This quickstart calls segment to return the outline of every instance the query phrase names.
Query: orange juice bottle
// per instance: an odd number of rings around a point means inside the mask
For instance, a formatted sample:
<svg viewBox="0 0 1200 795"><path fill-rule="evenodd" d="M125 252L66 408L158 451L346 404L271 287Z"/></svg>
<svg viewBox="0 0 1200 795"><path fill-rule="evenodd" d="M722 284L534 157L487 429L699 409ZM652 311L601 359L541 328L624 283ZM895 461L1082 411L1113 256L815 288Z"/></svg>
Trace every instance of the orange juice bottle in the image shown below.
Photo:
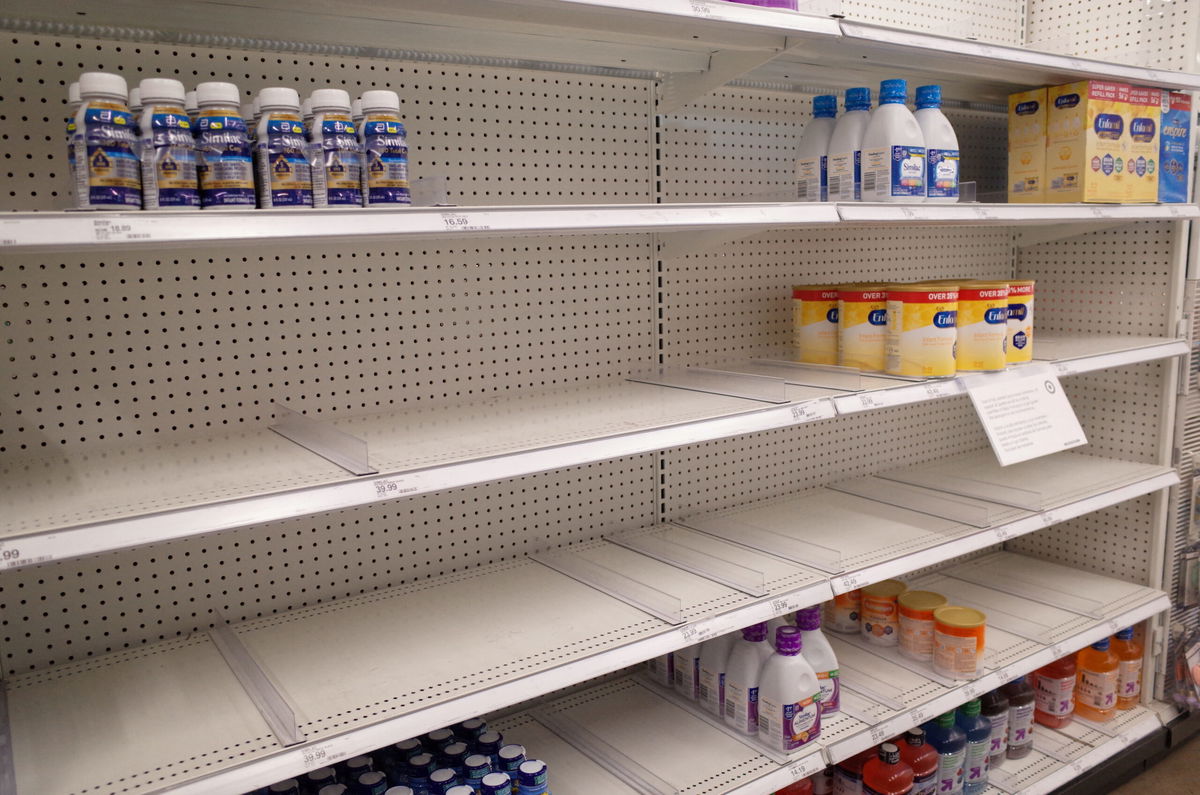
<svg viewBox="0 0 1200 795"><path fill-rule="evenodd" d="M1133 628L1121 629L1114 637L1111 648L1119 659L1118 680L1117 708L1121 710L1131 709L1137 705L1140 699L1143 658L1143 648L1133 637Z"/></svg>
<svg viewBox="0 0 1200 795"><path fill-rule="evenodd" d="M1071 724L1074 707L1074 693L1077 677L1077 672L1075 655L1068 655L1035 671L1032 676L1032 682L1035 692L1035 705L1034 718L1036 722L1051 728L1059 728Z"/></svg>
<svg viewBox="0 0 1200 795"><path fill-rule="evenodd" d="M1077 679L1075 691L1075 711L1080 717L1097 722L1110 721L1116 714L1117 687L1120 661L1118 657L1110 648L1110 639L1104 638L1079 652L1077 659Z"/></svg>

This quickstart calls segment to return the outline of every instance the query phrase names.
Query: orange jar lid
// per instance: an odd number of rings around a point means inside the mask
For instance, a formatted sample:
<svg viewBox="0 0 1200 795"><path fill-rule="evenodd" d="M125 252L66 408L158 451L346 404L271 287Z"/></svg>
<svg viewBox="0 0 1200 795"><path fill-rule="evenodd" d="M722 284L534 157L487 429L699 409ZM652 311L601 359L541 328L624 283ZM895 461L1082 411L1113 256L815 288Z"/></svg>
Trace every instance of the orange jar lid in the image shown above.
<svg viewBox="0 0 1200 795"><path fill-rule="evenodd" d="M898 600L901 614L910 617L932 618L935 610L947 605L948 601L944 596L935 592L918 590L914 591L908 591L901 595Z"/></svg>

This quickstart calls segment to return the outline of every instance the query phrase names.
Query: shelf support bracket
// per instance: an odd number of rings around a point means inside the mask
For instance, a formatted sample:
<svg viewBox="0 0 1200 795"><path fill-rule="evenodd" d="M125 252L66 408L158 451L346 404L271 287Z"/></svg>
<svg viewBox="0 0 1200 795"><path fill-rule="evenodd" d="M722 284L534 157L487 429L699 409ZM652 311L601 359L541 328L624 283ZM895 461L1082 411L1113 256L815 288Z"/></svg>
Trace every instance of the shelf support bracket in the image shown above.
<svg viewBox="0 0 1200 795"><path fill-rule="evenodd" d="M283 405L276 403L273 408L278 421L269 429L355 475L377 474L378 470L370 466L366 442L336 429L331 423L310 418Z"/></svg>
<svg viewBox="0 0 1200 795"><path fill-rule="evenodd" d="M1092 232L1118 228L1135 222L1131 220L1106 223L1061 223L1019 228L1015 235L1015 245L1019 248L1025 248L1045 243L1068 239Z"/></svg>
<svg viewBox="0 0 1200 795"><path fill-rule="evenodd" d="M281 744L285 746L297 745L306 738L297 725L294 709L257 662L234 631L224 624L220 624L209 630L209 637Z"/></svg>
<svg viewBox="0 0 1200 795"><path fill-rule="evenodd" d="M659 233L659 254L666 259L701 253L721 245L751 236L766 230L767 226L739 226L739 227Z"/></svg>
<svg viewBox="0 0 1200 795"><path fill-rule="evenodd" d="M669 72L661 84L658 102L657 113L663 115L678 112L689 103L769 62L779 56L782 51L757 49L753 50L718 50L710 55L708 69L701 72Z"/></svg>
<svg viewBox="0 0 1200 795"><path fill-rule="evenodd" d="M7 705L7 683L0 679L0 795L17 795L17 791L12 744L12 734Z"/></svg>

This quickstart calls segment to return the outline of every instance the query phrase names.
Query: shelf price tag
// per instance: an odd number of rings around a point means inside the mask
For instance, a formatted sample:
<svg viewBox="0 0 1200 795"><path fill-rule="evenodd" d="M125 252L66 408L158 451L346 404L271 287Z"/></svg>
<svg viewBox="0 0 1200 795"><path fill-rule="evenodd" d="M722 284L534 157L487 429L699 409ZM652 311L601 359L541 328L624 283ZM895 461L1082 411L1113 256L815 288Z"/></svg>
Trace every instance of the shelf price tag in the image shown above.
<svg viewBox="0 0 1200 795"><path fill-rule="evenodd" d="M1042 526L1044 528L1048 527L1060 521L1054 511L1043 511L1040 515Z"/></svg>
<svg viewBox="0 0 1200 795"><path fill-rule="evenodd" d="M149 240L153 237L147 226L147 219L140 219L136 226L132 221L108 219L93 219L93 235L96 242L112 242Z"/></svg>
<svg viewBox="0 0 1200 795"><path fill-rule="evenodd" d="M403 478L379 478L371 481L374 499L384 500L397 498L407 495L416 494L422 490L421 484L417 478L412 476Z"/></svg>
<svg viewBox="0 0 1200 795"><path fill-rule="evenodd" d="M52 561L55 557L51 554L31 554L31 550L22 544L12 545L0 543L0 569L13 569L25 566Z"/></svg>
<svg viewBox="0 0 1200 795"><path fill-rule="evenodd" d="M688 0L688 6L693 16L708 18L712 16L712 10L707 1L708 0Z"/></svg>
<svg viewBox="0 0 1200 795"><path fill-rule="evenodd" d="M489 224L475 223L469 215L461 213L451 212L443 212L441 215L445 231L450 232L465 232L488 231L492 228Z"/></svg>
<svg viewBox="0 0 1200 795"><path fill-rule="evenodd" d="M791 406L792 419L797 422L805 422L832 418L837 414L833 404L828 399L820 399Z"/></svg>
<svg viewBox="0 0 1200 795"><path fill-rule="evenodd" d="M866 578L861 571L845 575L837 580L838 593L845 593L856 589L865 584Z"/></svg>
<svg viewBox="0 0 1200 795"><path fill-rule="evenodd" d="M711 623L706 622L701 624L694 624L682 627L680 630L681 637L686 645L694 645L705 641L717 635Z"/></svg>
<svg viewBox="0 0 1200 795"><path fill-rule="evenodd" d="M1049 367L1022 377L997 379L972 383L968 388L968 392L998 460L1002 467L1086 444L1086 437L1056 375Z"/></svg>
<svg viewBox="0 0 1200 795"><path fill-rule="evenodd" d="M924 706L918 707L911 710L909 714L914 725L919 725L925 722L928 715L928 708Z"/></svg>
<svg viewBox="0 0 1200 795"><path fill-rule="evenodd" d="M335 742L326 742L301 749L302 762L305 770L312 770L318 768L330 766L349 755L346 750L337 750Z"/></svg>
<svg viewBox="0 0 1200 795"><path fill-rule="evenodd" d="M951 381L939 381L926 383L924 387L927 394L930 399L935 399L953 396L961 393L961 387L957 382Z"/></svg>

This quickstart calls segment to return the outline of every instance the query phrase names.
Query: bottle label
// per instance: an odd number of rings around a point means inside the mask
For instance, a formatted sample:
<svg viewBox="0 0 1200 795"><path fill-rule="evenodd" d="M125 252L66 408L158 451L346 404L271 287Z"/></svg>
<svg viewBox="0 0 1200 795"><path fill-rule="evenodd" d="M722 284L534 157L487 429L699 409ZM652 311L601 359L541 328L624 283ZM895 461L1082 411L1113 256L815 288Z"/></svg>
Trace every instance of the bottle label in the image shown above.
<svg viewBox="0 0 1200 795"><path fill-rule="evenodd" d="M133 116L120 103L90 102L83 114L83 130L76 130L76 195L80 207L141 207L141 184L139 160L136 152L137 134Z"/></svg>
<svg viewBox="0 0 1200 795"><path fill-rule="evenodd" d="M678 651L672 654L674 672L673 677L675 689L681 694L695 701L699 696L699 679L700 675L698 658L685 656Z"/></svg>
<svg viewBox="0 0 1200 795"><path fill-rule="evenodd" d="M766 698L758 699L758 733L760 738L775 750L792 751L816 739L820 733L820 709L815 696L806 698L797 703L782 704Z"/></svg>
<svg viewBox="0 0 1200 795"><path fill-rule="evenodd" d="M256 204L252 152L245 122L238 115L231 116L220 110L207 110L201 112L196 124L196 152L201 205L205 207L220 207L231 206L252 207Z"/></svg>
<svg viewBox="0 0 1200 795"><path fill-rule="evenodd" d="M699 673L699 699L707 710L718 715L724 715L725 709L725 674L714 670L706 666L700 666Z"/></svg>
<svg viewBox="0 0 1200 795"><path fill-rule="evenodd" d="M938 781L937 788L938 795L957 795L962 792L964 772L965 748L956 752L939 754L939 762L937 774Z"/></svg>
<svg viewBox="0 0 1200 795"><path fill-rule="evenodd" d="M964 786L970 786L974 792L977 787L985 786L988 780L990 743L986 741L979 742L968 742L965 756L964 771Z"/></svg>
<svg viewBox="0 0 1200 795"><path fill-rule="evenodd" d="M818 697L821 714L830 714L838 711L840 707L840 669L835 669L828 671L816 673L820 689Z"/></svg>
<svg viewBox="0 0 1200 795"><path fill-rule="evenodd" d="M862 150L862 199L866 201L878 200L893 197L905 197L920 198L925 196L925 147L907 146L891 146Z"/></svg>
<svg viewBox="0 0 1200 795"><path fill-rule="evenodd" d="M347 115L328 113L323 116L321 124L321 151L318 155L320 167L324 176L324 201L329 206L362 206L362 151L351 118Z"/></svg>
<svg viewBox="0 0 1200 795"><path fill-rule="evenodd" d="M931 198L959 198L959 149L937 149L929 148L927 152L928 188L927 196Z"/></svg>
<svg viewBox="0 0 1200 795"><path fill-rule="evenodd" d="M365 157L365 179L367 204L407 204L411 202L408 174L408 148L401 123L396 119L376 119L369 116L363 125Z"/></svg>
<svg viewBox="0 0 1200 795"><path fill-rule="evenodd" d="M1035 674L1035 694L1037 710L1052 716L1064 716L1073 713L1074 703L1073 697L1076 680L1074 676L1058 678Z"/></svg>
<svg viewBox="0 0 1200 795"><path fill-rule="evenodd" d="M836 595L832 601L825 603L823 614L823 623L826 628L837 632L855 634L861 632L861 590L854 590L843 594ZM832 307L832 315L829 319L829 323L835 334L832 344L832 348L836 353L838 346L836 335L840 321L836 299L835 297ZM836 357L832 363L837 364Z"/></svg>
<svg viewBox="0 0 1200 795"><path fill-rule="evenodd" d="M991 730L988 754L994 758L1003 755L1006 751L1009 722L1009 709L1003 713L989 717L991 724Z"/></svg>
<svg viewBox="0 0 1200 795"><path fill-rule="evenodd" d="M725 689L726 693L725 710L727 721L731 722L741 732L747 734L757 734L759 725L758 692L758 687L746 688L739 682L726 679Z"/></svg>
<svg viewBox="0 0 1200 795"><path fill-rule="evenodd" d="M260 203L263 208L302 206L313 206L313 196L311 172L308 156L308 144L302 123L295 114L273 114L266 124L266 133L258 143L260 179Z"/></svg>
<svg viewBox="0 0 1200 795"><path fill-rule="evenodd" d="M1134 660L1120 660L1118 671L1118 693L1120 699L1135 699L1140 698L1143 660L1139 659Z"/></svg>
<svg viewBox="0 0 1200 795"><path fill-rule="evenodd" d="M841 348L844 355L841 363L853 366L852 359L858 360L863 369L883 370L883 358L886 333L886 301L875 302L842 302L839 313L842 322L839 327ZM868 640L879 645L893 646L898 644L899 632L897 597L880 597L864 595L862 599L862 629ZM863 356L867 347L872 349L869 356ZM861 361L870 357L870 362Z"/></svg>
<svg viewBox="0 0 1200 795"><path fill-rule="evenodd" d="M162 207L199 207L199 197L196 156L191 123L187 115L168 108L153 109L148 138L143 140L142 159L142 177L143 205L147 210Z"/></svg>
<svg viewBox="0 0 1200 795"><path fill-rule="evenodd" d="M827 157L803 158L798 160L796 177L797 185L797 200L804 202L828 201Z"/></svg>
<svg viewBox="0 0 1200 795"><path fill-rule="evenodd" d="M1115 707L1118 681L1118 670L1100 672L1081 669L1076 689L1075 696L1077 701L1098 710L1107 710Z"/></svg>
<svg viewBox="0 0 1200 795"><path fill-rule="evenodd" d="M827 200L848 202L861 200L861 150L831 154L827 158L826 180L827 184Z"/></svg>
<svg viewBox="0 0 1200 795"><path fill-rule="evenodd" d="M906 615L901 615L899 621L899 643L901 650L907 656L930 662L933 656L935 623L932 619L912 618ZM888 353L888 371L897 371L901 365L900 354L899 333L895 334L897 341L895 345L891 345L893 336L889 327L887 355ZM903 314L903 304L889 301L888 306L889 321L896 315L892 313ZM939 336L936 330L930 328L933 337ZM949 329L952 337L954 329L951 325Z"/></svg>
<svg viewBox="0 0 1200 795"><path fill-rule="evenodd" d="M1035 704L1025 704L1027 705L1012 706L1009 710L1007 744L1009 749L1020 748L1032 744L1032 736Z"/></svg>
<svg viewBox="0 0 1200 795"><path fill-rule="evenodd" d="M975 637L962 637L941 632L934 628L933 667L937 673L957 679L968 679L979 675L982 652L979 639Z"/></svg>
<svg viewBox="0 0 1200 795"><path fill-rule="evenodd" d="M913 786L909 795L936 795L938 782L937 770L935 769L923 777L914 777Z"/></svg>

